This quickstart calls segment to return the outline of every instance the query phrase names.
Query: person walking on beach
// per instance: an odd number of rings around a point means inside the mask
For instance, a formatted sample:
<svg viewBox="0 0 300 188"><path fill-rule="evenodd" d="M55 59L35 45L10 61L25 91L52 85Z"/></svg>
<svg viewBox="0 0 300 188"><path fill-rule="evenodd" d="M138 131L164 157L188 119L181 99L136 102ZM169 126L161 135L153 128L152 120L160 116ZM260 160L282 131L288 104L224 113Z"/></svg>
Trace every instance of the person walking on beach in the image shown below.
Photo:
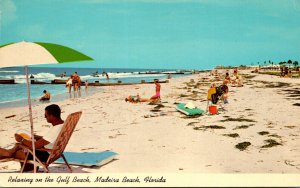
<svg viewBox="0 0 300 188"><path fill-rule="evenodd" d="M43 96L38 100L43 101L49 101L51 96L50 97L50 93L45 90L43 91L44 95L45 96Z"/></svg>
<svg viewBox="0 0 300 188"><path fill-rule="evenodd" d="M77 91L77 87L80 91L81 87L81 83L80 76L76 73L78 72L74 72L72 76L73 76L73 82L72 80L73 83L74 91Z"/></svg>
<svg viewBox="0 0 300 188"><path fill-rule="evenodd" d="M89 85L88 80L86 80L85 83L85 89L89 88L88 87L88 83Z"/></svg>
<svg viewBox="0 0 300 188"><path fill-rule="evenodd" d="M72 84L73 80L73 76L71 75L70 79L69 77L66 83L66 87L68 87L68 90L70 94L71 92Z"/></svg>
<svg viewBox="0 0 300 188"><path fill-rule="evenodd" d="M54 143L63 126L61 125L65 122L61 119L61 110L59 106L55 104L53 104L46 107L45 110L44 114L47 121L47 122L52 124L51 128L46 128L44 131L43 136L35 135L34 134L35 144L35 148L37 149L44 148L48 149L52 149ZM5 149L0 147L0 159L8 158L12 158L24 160L26 155L26 151L23 150L20 146L20 145L24 145L30 147L28 148L32 148L32 141L29 135L28 135L24 133L17 133L16 132L15 137L16 142L14 147L10 149ZM46 151L40 151L36 150L35 152L37 157L43 162L46 162L50 154ZM25 171L30 171L34 168L33 164L26 164L24 170ZM29 158L30 159L34 158L33 157L30 153ZM23 163L21 163L22 167Z"/></svg>
<svg viewBox="0 0 300 188"><path fill-rule="evenodd" d="M154 80L155 86L155 88L156 94L149 99L153 100L160 99L160 93L161 85L159 84L159 80L157 79Z"/></svg>

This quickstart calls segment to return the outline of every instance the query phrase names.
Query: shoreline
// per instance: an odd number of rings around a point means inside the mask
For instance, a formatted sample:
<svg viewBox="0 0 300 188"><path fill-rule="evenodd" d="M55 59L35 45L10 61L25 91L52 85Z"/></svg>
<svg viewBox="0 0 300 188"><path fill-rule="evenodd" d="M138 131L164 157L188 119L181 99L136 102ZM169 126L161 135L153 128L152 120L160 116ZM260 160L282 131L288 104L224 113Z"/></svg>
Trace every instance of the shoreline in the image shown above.
<svg viewBox="0 0 300 188"><path fill-rule="evenodd" d="M175 109L175 103L181 102L185 103L191 102L201 109L205 110L207 106L207 90L212 82L221 83L206 73L195 74L184 77L170 79L169 83L161 84L161 105L151 105L147 103L132 104L124 101L126 96L138 94L143 98L148 98L155 94L155 86L151 84L142 84L122 86L106 86L103 90L85 98L79 98L57 102L62 107L62 116L64 120L69 113L81 110L83 114L73 134L65 151L84 152L92 152L109 150L118 153L117 160L100 167L92 168L73 166L74 172L83 173L183 173L300 173L300 167L300 128L299 121L300 107L294 104L299 103L299 97L300 79L282 78L278 79L268 75L253 74L248 71L240 71L244 81L244 87L235 87L229 86L229 103L225 105L225 111L219 110L219 115L204 115L196 117L187 117ZM12 136L17 129L29 129L27 111L23 108L1 109L1 128L0 135L2 147L11 147L15 141ZM33 112L35 131L40 132L47 124L43 116L44 103L34 107ZM19 164L12 162L0 163L0 172L15 171L19 169ZM68 172L67 168L63 165L50 165L50 172ZM15 117L4 118L11 115Z"/></svg>
<svg viewBox="0 0 300 188"><path fill-rule="evenodd" d="M58 102L62 101L69 100L77 98L85 98L98 92L102 90L102 88L98 88L96 87L90 86L87 91L84 87L82 87L80 92L78 91L74 92L73 90L70 94L67 90L65 93L62 93L51 95L51 100L49 101L39 101L39 98L37 98L31 99L32 108L33 107L42 104L49 104L54 102ZM27 99L20 99L22 100L13 101L9 101L0 103L0 109L13 108L23 107L27 107L28 105Z"/></svg>

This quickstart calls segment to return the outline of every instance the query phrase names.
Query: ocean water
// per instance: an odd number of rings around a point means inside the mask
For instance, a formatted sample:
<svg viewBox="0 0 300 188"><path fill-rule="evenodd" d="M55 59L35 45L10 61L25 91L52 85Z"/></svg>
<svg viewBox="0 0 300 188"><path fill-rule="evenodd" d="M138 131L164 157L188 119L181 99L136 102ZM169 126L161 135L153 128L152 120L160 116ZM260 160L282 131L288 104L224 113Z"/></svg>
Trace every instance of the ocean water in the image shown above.
<svg viewBox="0 0 300 188"><path fill-rule="evenodd" d="M153 79L158 79L163 80L167 78L167 74L142 74L147 71L177 71L175 70L144 69L115 69L77 68L60 68L38 67L29 67L29 74L34 76L33 80L50 83L53 79L66 79L76 71L81 78L82 82L87 80L90 84L98 81L101 83L117 83L118 81L122 81L122 83L139 83L143 80L148 81L153 81ZM11 79L15 79L16 84L0 84L0 108L7 107L23 106L27 104L27 95L25 73L24 67L9 67L9 68L0 68L0 80ZM32 84L30 87L30 93L33 104L37 103L37 99L43 95L43 90L46 90L50 92L52 96L51 102L67 99L68 98L85 97L103 89L100 87L89 87L86 92L82 86L81 92L73 92L69 94L64 84ZM107 72L109 76L109 80L107 80L105 75L102 75L102 72ZM67 77L61 78L61 75L66 71ZM172 77L186 76L182 74L172 75ZM98 71L99 77L92 75Z"/></svg>

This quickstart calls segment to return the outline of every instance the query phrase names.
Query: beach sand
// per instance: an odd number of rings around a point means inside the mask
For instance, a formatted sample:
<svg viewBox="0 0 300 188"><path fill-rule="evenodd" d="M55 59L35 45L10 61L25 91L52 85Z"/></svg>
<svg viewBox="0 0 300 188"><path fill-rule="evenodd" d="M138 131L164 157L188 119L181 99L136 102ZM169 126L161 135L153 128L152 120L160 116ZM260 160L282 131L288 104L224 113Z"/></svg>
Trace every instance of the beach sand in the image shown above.
<svg viewBox="0 0 300 188"><path fill-rule="evenodd" d="M184 103L191 102L199 108L206 110L207 104L207 91L214 78L206 73L196 74L179 78L172 78L169 83L162 83L161 95L162 95L161 105L150 105L146 103L132 104L124 101L125 97L138 94L143 98L148 98L155 94L155 84L142 84L123 86L111 86L103 87L104 90L86 98L79 98L56 102L61 106L63 120L69 113L81 110L83 114L73 134L65 151L86 152L92 152L110 150L119 154L114 161L104 166L92 168L73 166L74 172L109 173L300 173L300 126L299 122L300 106L300 79L283 78L267 75L254 74L246 70L241 72L245 87L229 87L229 103L225 105L225 110L216 115L204 115L193 118L189 118L175 109L175 103ZM11 147L14 143L14 133L21 129L29 130L28 111L27 107L0 109L0 133L1 147ZM47 104L41 104L33 107L33 114L35 130L38 134L48 124L44 118L44 109ZM0 163L0 172L18 171L21 167L15 162ZM65 165L50 165L50 172L69 172Z"/></svg>

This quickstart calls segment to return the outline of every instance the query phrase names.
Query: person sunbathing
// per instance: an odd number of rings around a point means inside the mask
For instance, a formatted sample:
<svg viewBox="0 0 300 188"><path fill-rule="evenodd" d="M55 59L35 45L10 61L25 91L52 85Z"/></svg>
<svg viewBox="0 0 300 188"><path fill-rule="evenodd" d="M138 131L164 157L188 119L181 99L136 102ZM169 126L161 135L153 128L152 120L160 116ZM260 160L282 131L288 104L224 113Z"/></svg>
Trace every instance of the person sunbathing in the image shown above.
<svg viewBox="0 0 300 188"><path fill-rule="evenodd" d="M138 95L136 96L130 95L132 96L127 96L129 97L125 98L125 102L137 103L140 102L155 102L160 100L158 99L153 99L149 98L151 99L142 98Z"/></svg>
<svg viewBox="0 0 300 188"><path fill-rule="evenodd" d="M233 78L231 84L232 82L232 86L242 87L243 85L241 76L236 72L238 71L234 72L234 80Z"/></svg>
<svg viewBox="0 0 300 188"><path fill-rule="evenodd" d="M226 85L232 82L231 81L228 71L227 73L226 71L226 76L225 76L223 84Z"/></svg>
<svg viewBox="0 0 300 188"><path fill-rule="evenodd" d="M54 104L47 106L45 109L45 117L47 121L47 122L52 124L52 126L46 130L43 136L35 135L34 134L35 144L35 148L37 149L41 148L52 149L54 143L63 126L62 126L64 122L61 118L61 110L59 106L55 104ZM16 142L14 147L10 149L0 148L0 159L11 158L13 158L23 160L25 159L27 151L24 151L20 146L20 145L24 145L30 148L32 148L32 141L30 136L25 133L17 133L16 132L15 137ZM40 151L36 150L35 152L37 157L43 162L46 162L49 156L49 153L45 151ZM34 168L33 164L26 164L24 170L25 171L30 171L34 169ZM30 159L34 158L33 157L30 153L29 158ZM22 167L23 163L21 163Z"/></svg>
<svg viewBox="0 0 300 188"><path fill-rule="evenodd" d="M126 99L125 97L125 102L137 103L140 102L147 102L150 100L148 99L140 98L140 96L139 95L135 96L132 95L128 96Z"/></svg>

